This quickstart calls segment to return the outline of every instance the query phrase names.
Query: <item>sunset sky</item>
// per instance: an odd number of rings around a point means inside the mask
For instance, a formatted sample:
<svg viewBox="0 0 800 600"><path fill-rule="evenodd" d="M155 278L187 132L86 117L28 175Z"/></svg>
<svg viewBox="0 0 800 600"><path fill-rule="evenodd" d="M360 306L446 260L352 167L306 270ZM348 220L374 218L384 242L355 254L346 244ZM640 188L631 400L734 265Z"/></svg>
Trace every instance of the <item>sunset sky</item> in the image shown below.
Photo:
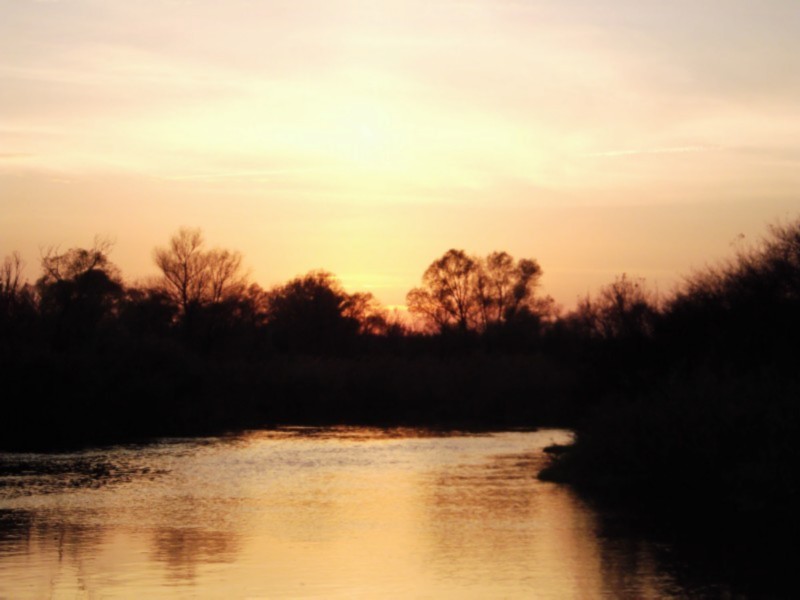
<svg viewBox="0 0 800 600"><path fill-rule="evenodd" d="M18 249L27 263L26 276L37 278L40 247L88 246L97 233L117 240L112 257L129 280L156 274L151 252L181 226L202 227L209 244L242 251L253 279L266 287L318 267L337 274L349 291L371 291L387 305L400 304L431 261L453 246L481 255L497 249L540 260L543 290L566 307L621 273L644 277L666 294L683 275L732 254L738 244L757 239L770 224L800 216L800 3L796 0L252 0L0 0L0 257Z"/></svg>

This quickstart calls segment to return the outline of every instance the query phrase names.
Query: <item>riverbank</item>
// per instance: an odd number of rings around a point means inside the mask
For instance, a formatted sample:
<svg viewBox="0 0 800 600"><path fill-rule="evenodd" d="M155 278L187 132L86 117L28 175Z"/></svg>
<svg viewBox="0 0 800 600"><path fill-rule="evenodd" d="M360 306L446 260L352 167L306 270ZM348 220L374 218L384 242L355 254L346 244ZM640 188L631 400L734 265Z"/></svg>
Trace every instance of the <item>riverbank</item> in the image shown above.
<svg viewBox="0 0 800 600"><path fill-rule="evenodd" d="M570 420L571 375L553 361L541 356L488 355L480 353L447 357L428 356L368 355L344 357L280 356L255 360L215 360L174 346L151 345L134 348L120 346L103 351L87 350L65 354L39 351L6 356L8 390L0 433L0 449L21 451L71 448L166 436L192 436L289 424L322 425L336 424L488 429L566 423Z"/></svg>
<svg viewBox="0 0 800 600"><path fill-rule="evenodd" d="M559 453L541 477L572 485L588 498L648 514L668 523L690 523L701 537L705 529L731 530L748 543L792 556L800 526L797 509L800 501L800 353L800 224L774 228L762 243L736 255L734 259L692 275L661 312L646 340L645 352L614 354L613 342L599 347L614 376L577 423L575 446Z"/></svg>
<svg viewBox="0 0 800 600"><path fill-rule="evenodd" d="M757 597L779 597L794 586L785 576L796 555L795 546L800 527L797 509L800 485L800 458L798 450L800 378L784 369L765 367L740 373L702 369L658 382L652 389L635 397L607 399L577 426L575 445L553 451L551 464L539 476L544 480L568 484L590 503L610 513L621 512L650 525L652 530L678 547L725 546L731 565L711 565L712 569L729 571L727 577L739 576L742 588L753 587ZM710 559L699 551L692 559L701 563Z"/></svg>

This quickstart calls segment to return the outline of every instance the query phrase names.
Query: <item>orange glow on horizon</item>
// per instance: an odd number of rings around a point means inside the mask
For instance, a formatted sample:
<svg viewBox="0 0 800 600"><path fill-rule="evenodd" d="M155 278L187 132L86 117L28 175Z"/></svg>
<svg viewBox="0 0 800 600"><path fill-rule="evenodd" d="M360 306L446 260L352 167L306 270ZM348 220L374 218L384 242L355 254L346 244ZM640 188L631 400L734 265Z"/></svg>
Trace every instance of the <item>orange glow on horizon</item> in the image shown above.
<svg viewBox="0 0 800 600"><path fill-rule="evenodd" d="M39 246L83 246L97 233L117 238L113 258L130 280L154 273L150 252L182 225L202 227L210 244L241 250L255 280L267 287L319 267L338 275L349 290L371 291L386 305L400 305L430 262L452 247L483 255L495 249L538 259L544 270L541 289L566 307L622 272L643 276L666 293L690 271L728 256L739 233L756 239L770 223L799 214L800 107L792 78L800 51L793 5L787 0L768 0L753 6L702 11L682 2L658 9L621 0L600 6L479 1L464 3L389 0L377 6L345 0L255 4L239 0L221 5L212 2L24 1L6 5L0 31L5 63L0 69L3 115L0 178L4 210L0 222L0 255L19 249L28 263L27 277L35 278Z"/></svg>

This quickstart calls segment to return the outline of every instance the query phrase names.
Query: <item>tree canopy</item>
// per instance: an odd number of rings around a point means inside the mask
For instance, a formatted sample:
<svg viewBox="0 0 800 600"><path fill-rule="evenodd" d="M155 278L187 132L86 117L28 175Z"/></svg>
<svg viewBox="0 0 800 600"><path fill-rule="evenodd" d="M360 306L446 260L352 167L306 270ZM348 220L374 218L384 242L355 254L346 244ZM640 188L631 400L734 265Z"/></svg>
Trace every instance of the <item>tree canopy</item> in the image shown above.
<svg viewBox="0 0 800 600"><path fill-rule="evenodd" d="M73 340L85 337L106 317L110 316L116 309L124 293L124 288L118 269L108 258L114 244L107 239L95 238L92 248L72 248L61 254L52 247L44 253L41 260L43 274L36 283L41 312L56 323L56 337L59 344L69 344Z"/></svg>
<svg viewBox="0 0 800 600"><path fill-rule="evenodd" d="M292 350L306 350L317 351L348 343L356 334L369 332L370 327L374 327L381 314L377 304L371 294L365 293L348 294L332 274L325 271L312 271L273 289L268 295L267 320L279 347Z"/></svg>
<svg viewBox="0 0 800 600"><path fill-rule="evenodd" d="M412 289L406 297L409 311L424 318L429 325L441 331L450 328L462 331L484 331L493 326L511 322L522 316L536 313L541 307L534 294L543 271L534 259L521 259L516 261L506 252L493 252L483 259L469 255L463 250L450 249L427 268L422 277L422 286Z"/></svg>

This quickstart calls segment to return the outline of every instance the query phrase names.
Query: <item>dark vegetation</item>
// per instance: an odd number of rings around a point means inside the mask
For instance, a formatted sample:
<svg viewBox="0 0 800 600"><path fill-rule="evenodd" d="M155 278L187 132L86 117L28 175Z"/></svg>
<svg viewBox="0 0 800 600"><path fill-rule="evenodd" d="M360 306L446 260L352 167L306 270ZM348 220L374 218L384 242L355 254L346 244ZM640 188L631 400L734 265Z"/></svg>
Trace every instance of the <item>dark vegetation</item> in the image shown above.
<svg viewBox="0 0 800 600"><path fill-rule="evenodd" d="M32 284L23 280L23 261L15 254L7 258L0 273L0 359L3 365L0 446L6 450L58 448L167 435L185 435L281 424L370 424L489 428L554 424L575 427L578 442L555 456L544 477L572 483L597 499L642 507L756 531L796 531L800 341L800 222L773 228L764 243L740 253L728 263L694 274L670 298L658 299L641 281L623 275L568 314L559 314L551 299L536 293L542 270L536 261L497 252L481 259L453 249L431 264L407 300L415 325L384 311L370 294L346 292L331 274L318 270L266 291L245 278L239 253L207 248L199 231L183 229L153 255L161 276L145 284L126 284L110 259L111 243L97 239L90 249L46 250L41 259L42 275Z"/></svg>
<svg viewBox="0 0 800 600"><path fill-rule="evenodd" d="M110 257L112 243L97 238L90 248L48 249L41 254L41 276L32 284L23 280L23 260L16 253L5 260L0 281L0 357L3 367L3 418L0 422L0 449L53 449L169 435L190 435L280 424L321 424L348 423L486 428L530 425L563 421L563 396L572 386L570 374L542 352L546 328L552 320L552 305L533 296L541 268L532 260L515 261L505 253L494 253L482 261L452 250L434 264L447 263L447 267L414 293L419 299L420 328L412 329L405 320L384 310L369 293L348 293L331 273L314 271L268 290L248 281L238 252L207 247L200 230L182 229L152 255L161 275L141 284L125 283Z"/></svg>
<svg viewBox="0 0 800 600"><path fill-rule="evenodd" d="M798 490L800 461L800 221L791 225L772 228L769 237L757 246L740 252L731 262L692 275L672 298L659 307L629 285L624 295L636 300L618 314L621 328L616 331L604 327L602 313L624 304L612 286L601 296L599 317L589 318L588 335L597 345L583 347L584 356L594 356L594 365L583 381L600 392L581 416L577 429L577 444L558 454L543 478L572 483L597 501L657 514L662 523L687 523L734 547L758 548L774 562L776 552L792 548L798 533ZM579 313L592 314L588 301Z"/></svg>

